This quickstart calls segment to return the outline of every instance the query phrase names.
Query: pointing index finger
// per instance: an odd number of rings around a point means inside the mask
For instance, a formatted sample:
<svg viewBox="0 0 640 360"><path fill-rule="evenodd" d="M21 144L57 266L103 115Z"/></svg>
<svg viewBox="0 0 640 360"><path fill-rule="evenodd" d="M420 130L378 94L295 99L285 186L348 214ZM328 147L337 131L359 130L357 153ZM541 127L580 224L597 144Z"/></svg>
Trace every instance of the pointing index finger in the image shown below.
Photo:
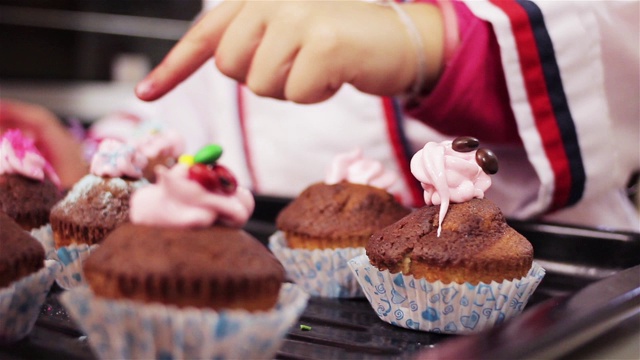
<svg viewBox="0 0 640 360"><path fill-rule="evenodd" d="M140 100L150 101L158 99L170 91L187 78L215 54L219 42L227 27L243 6L244 1L225 1L204 15L183 37L172 49L157 67L143 80L136 85L135 92Z"/></svg>

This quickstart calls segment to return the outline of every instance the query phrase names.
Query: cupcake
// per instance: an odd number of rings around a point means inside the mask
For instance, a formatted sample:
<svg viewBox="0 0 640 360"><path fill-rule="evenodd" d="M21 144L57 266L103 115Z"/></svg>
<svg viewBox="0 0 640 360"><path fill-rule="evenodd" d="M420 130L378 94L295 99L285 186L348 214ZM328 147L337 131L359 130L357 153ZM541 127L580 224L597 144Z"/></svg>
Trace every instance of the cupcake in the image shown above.
<svg viewBox="0 0 640 360"><path fill-rule="evenodd" d="M254 198L248 190L238 186L232 174L217 161L222 149L215 145L206 147L193 157L181 157L182 161L171 168L157 167L157 182L137 191L131 198L130 221L109 234L96 251L89 255L83 267L88 287L78 287L62 295L62 300L71 315L87 333L90 346L100 358L272 358L289 328L305 308L308 295L294 285L284 283L284 268L263 244L242 229L254 209Z"/></svg>
<svg viewBox="0 0 640 360"><path fill-rule="evenodd" d="M101 142L97 152L93 156L89 173L77 182L62 200L55 204L51 211L50 220L56 248L76 244L88 245L99 244L107 234L114 230L119 225L128 221L129 201L131 194L136 190L148 184L147 180L142 177L142 170L147 164L146 158L133 147L112 139L108 139Z"/></svg>
<svg viewBox="0 0 640 360"><path fill-rule="evenodd" d="M117 227L128 221L129 200L133 192L149 183L142 175L142 170L147 164L146 158L133 147L117 140L109 139L101 142L96 153L92 157L90 172L77 182L61 201L56 203L50 213L50 226L32 231L32 235L38 239L45 247L47 258L59 262L61 270L56 277L57 284L66 290L84 284L82 264L92 251L96 249L105 237Z"/></svg>
<svg viewBox="0 0 640 360"><path fill-rule="evenodd" d="M364 253L364 248L370 236L376 231L398 220L409 213L410 209L399 203L393 194L387 191L395 182L397 175L384 169L380 162L365 158L361 150L357 149L349 153L338 155L329 166L324 182L312 184L278 214L276 224L279 231L270 238L269 247L285 266L289 277L312 295L327 297L354 297L363 296L360 288L347 265L347 260Z"/></svg>
<svg viewBox="0 0 640 360"><path fill-rule="evenodd" d="M28 231L48 224L50 211L56 202L60 200L62 196L59 179L52 167L37 150L32 140L24 137L19 130L10 130L0 137L0 210L5 213L24 229Z"/></svg>
<svg viewBox="0 0 640 360"><path fill-rule="evenodd" d="M45 265L45 254L42 245L6 214L0 210L0 265L0 320L0 343L13 342L25 337L32 329L54 279L54 275L58 268L57 262L50 262Z"/></svg>
<svg viewBox="0 0 640 360"><path fill-rule="evenodd" d="M509 226L499 208L483 195L492 182L489 176L497 171L497 160L490 150L479 147L479 142L474 138L463 137L440 143L428 143L413 156L411 163L412 174L422 183L426 205L373 235L366 247L366 254L353 259L349 263L372 306L382 320L398 326L427 331L456 334L466 334L480 331L500 323L520 313L544 276L544 270L533 261L533 248L529 241Z"/></svg>
<svg viewBox="0 0 640 360"><path fill-rule="evenodd" d="M143 171L143 177L153 183L156 181L154 170L156 166L161 165L169 168L176 164L179 157L184 151L185 146L183 137L175 131L169 130L158 130L152 131L133 140L133 145L147 158L148 162Z"/></svg>

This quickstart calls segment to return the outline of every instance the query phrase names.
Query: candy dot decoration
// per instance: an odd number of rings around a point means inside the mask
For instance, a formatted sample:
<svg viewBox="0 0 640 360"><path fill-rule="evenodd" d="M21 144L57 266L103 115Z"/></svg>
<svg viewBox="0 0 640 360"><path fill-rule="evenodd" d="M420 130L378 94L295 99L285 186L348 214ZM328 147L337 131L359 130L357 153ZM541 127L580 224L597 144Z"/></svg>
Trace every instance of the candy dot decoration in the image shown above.
<svg viewBox="0 0 640 360"><path fill-rule="evenodd" d="M222 156L223 150L221 146L216 144L211 144L203 147L195 154L194 159L195 163L200 163L209 164L214 163Z"/></svg>
<svg viewBox="0 0 640 360"><path fill-rule="evenodd" d="M187 166L192 166L195 162L194 157L193 155L185 154L183 155L181 155L178 159L178 163L183 164Z"/></svg>
<svg viewBox="0 0 640 360"><path fill-rule="evenodd" d="M170 168L158 165L155 169L158 181L135 192L131 197L130 219L132 223L180 228L188 227L201 228L217 224L230 227L242 227L247 221L251 215L255 206L255 202L252 194L248 189L238 185L234 176L224 167L216 163L200 163L193 161L194 156L182 156L180 162ZM207 161L212 161L216 157L209 157Z"/></svg>
<svg viewBox="0 0 640 360"><path fill-rule="evenodd" d="M237 188L237 181L231 172L225 167L216 163L224 151L220 145L212 144L204 147L197 152L195 156L191 157L184 155L180 157L179 162L189 166L188 177L197 182L210 192L215 192L225 194L233 194Z"/></svg>

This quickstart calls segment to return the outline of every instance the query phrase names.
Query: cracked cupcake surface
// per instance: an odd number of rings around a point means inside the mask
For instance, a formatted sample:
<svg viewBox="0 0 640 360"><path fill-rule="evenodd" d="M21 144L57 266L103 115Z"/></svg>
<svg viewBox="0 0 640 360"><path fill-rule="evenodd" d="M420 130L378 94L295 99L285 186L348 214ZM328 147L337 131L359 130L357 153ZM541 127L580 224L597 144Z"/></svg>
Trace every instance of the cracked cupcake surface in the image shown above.
<svg viewBox="0 0 640 360"><path fill-rule="evenodd" d="M293 248L330 248L363 247L374 232L394 222L408 214L410 210L397 202L392 195L382 189L365 185L341 182L333 185L321 183L314 184L305 190L287 207L279 214L276 220L277 227L286 234L288 245Z"/></svg>
<svg viewBox="0 0 640 360"><path fill-rule="evenodd" d="M426 206L416 211L394 224L389 226L372 236L366 249L370 262L379 269L425 279L431 282L439 280L445 283L455 282L476 284L480 282L489 283L520 278L527 275L533 261L533 249L529 241L509 226L499 208L490 201L482 199L474 199L463 203L451 205L443 222L441 235L437 235L439 210L438 206Z"/></svg>

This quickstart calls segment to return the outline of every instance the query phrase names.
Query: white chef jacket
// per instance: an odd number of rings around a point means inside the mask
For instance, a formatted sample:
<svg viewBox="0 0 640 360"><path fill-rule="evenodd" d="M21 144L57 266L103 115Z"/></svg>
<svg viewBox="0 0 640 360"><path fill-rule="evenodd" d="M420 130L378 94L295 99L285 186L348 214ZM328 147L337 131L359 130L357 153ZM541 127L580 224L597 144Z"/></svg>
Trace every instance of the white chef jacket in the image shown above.
<svg viewBox="0 0 640 360"><path fill-rule="evenodd" d="M631 174L640 168L639 53L639 2L566 2L556 1L522 2L519 8L502 6L490 1L468 1L467 5L474 15L490 23L500 46L500 54L511 105L522 144L516 145L489 144L499 158L500 171L492 176L493 184L486 197L496 202L507 216L519 219L535 218L569 224L621 230L640 231L637 210L626 195L625 188ZM441 134L426 124L403 113L400 100L363 94L347 84L332 98L322 103L307 105L259 97L217 71L213 61L209 61L168 95L152 103L134 102L128 112L142 118L161 122L182 132L187 140L187 151L194 152L202 145L213 142L223 146L224 154L220 161L234 172L240 183L259 194L292 198L310 184L322 180L329 162L335 155L361 147L366 157L380 160L388 168L402 175L394 190L406 204L417 206L423 205L421 190L408 169L409 158L428 141L439 141L453 138ZM540 98L531 95L530 72L527 49L539 38L552 44L551 54L555 62L551 77L563 87L560 99L554 94L547 96L547 106L559 111L555 134L549 135L539 127L546 121L538 119ZM518 12L528 12L532 30L524 33L512 21ZM572 176L568 183L561 180L568 171Z"/></svg>

